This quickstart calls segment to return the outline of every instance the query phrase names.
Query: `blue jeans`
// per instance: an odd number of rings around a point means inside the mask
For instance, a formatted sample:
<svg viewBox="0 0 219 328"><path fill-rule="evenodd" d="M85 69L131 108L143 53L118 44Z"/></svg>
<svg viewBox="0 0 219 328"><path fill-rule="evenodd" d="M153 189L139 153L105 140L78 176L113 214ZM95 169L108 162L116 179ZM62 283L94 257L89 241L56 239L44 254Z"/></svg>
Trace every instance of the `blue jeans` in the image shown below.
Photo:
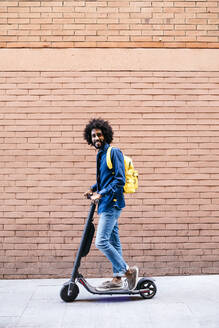
<svg viewBox="0 0 219 328"><path fill-rule="evenodd" d="M97 230L96 237L95 245L108 259L112 263L113 271L113 277L122 277L128 269L128 266L124 260L122 254L122 249L119 236L118 219L122 211L114 207L100 214Z"/></svg>

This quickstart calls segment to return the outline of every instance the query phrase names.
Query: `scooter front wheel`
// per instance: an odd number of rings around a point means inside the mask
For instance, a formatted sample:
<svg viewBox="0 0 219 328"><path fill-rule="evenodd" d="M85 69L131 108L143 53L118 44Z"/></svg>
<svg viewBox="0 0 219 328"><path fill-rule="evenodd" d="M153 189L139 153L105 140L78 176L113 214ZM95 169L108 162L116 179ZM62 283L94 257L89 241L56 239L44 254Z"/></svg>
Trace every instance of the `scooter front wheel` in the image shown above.
<svg viewBox="0 0 219 328"><path fill-rule="evenodd" d="M152 280L144 278L142 278L138 283L137 288L138 290L142 290L142 292L140 292L140 295L145 299L150 299L154 297L157 291L157 289L156 285Z"/></svg>
<svg viewBox="0 0 219 328"><path fill-rule="evenodd" d="M69 283L65 284L62 288L60 292L60 296L63 301L66 302L73 302L75 300L79 293L79 289L77 285L77 284L74 283L71 287L71 292L69 296L69 284L67 284Z"/></svg>

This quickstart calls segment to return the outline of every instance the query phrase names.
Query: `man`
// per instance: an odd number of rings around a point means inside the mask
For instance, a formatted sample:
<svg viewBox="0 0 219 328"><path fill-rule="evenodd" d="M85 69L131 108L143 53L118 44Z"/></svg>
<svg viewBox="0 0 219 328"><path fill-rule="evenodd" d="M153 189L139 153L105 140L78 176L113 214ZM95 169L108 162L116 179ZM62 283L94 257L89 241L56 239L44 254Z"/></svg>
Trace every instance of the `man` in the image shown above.
<svg viewBox="0 0 219 328"><path fill-rule="evenodd" d="M108 168L106 158L107 150L113 139L113 131L108 122L101 119L92 119L86 126L84 130L84 138L88 144L93 146L98 150L97 157L97 182L84 194L87 198L89 196L93 202L98 202L98 210L99 220L97 229L95 245L108 259L112 264L113 272L113 280L105 282L99 287L105 289L114 289L123 287L122 277L126 277L129 289L132 290L136 287L138 276L138 268L134 267L130 268L123 259L118 227L118 220L122 210L125 206L125 202L123 192L123 188L125 184L125 175L124 160L122 152L117 148L113 147L111 151L111 159L113 166L112 170Z"/></svg>

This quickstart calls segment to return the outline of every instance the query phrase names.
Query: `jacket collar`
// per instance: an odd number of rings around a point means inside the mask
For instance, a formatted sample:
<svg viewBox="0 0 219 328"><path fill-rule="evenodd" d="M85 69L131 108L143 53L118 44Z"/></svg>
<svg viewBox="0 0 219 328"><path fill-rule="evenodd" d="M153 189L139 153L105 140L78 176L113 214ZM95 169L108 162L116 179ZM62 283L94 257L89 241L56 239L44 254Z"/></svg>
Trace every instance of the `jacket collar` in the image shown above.
<svg viewBox="0 0 219 328"><path fill-rule="evenodd" d="M105 143L103 148L101 148L98 152L98 154L107 152L107 149L111 146L107 143Z"/></svg>

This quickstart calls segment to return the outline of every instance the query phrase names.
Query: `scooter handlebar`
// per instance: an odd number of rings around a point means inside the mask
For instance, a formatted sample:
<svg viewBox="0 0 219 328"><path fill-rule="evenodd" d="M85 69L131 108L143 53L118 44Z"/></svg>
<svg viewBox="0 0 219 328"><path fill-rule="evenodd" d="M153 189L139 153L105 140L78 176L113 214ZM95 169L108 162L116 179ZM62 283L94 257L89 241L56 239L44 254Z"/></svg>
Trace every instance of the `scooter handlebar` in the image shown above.
<svg viewBox="0 0 219 328"><path fill-rule="evenodd" d="M97 204L99 201L99 199L93 200L91 198L92 195L91 194L87 194L87 199L91 200L91 203Z"/></svg>

